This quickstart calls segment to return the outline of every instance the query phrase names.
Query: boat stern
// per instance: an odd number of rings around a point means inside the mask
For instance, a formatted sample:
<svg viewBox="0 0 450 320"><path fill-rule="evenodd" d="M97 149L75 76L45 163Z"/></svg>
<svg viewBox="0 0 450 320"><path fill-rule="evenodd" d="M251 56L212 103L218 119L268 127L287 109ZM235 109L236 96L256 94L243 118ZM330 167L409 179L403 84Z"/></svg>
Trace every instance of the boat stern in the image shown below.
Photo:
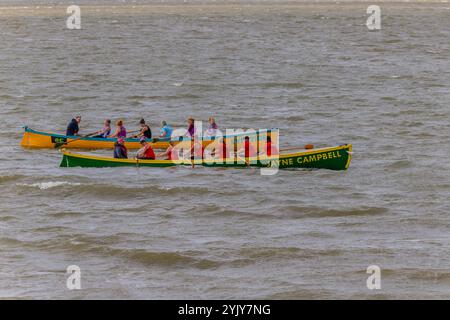
<svg viewBox="0 0 450 320"><path fill-rule="evenodd" d="M21 142L21 146L25 148L53 148L54 144L50 135L41 133L33 130L27 126L25 126L24 129L24 133Z"/></svg>
<svg viewBox="0 0 450 320"><path fill-rule="evenodd" d="M29 130L27 126L24 126L24 131L21 142L21 146L25 148L30 147L30 137Z"/></svg>
<svg viewBox="0 0 450 320"><path fill-rule="evenodd" d="M352 144L346 144L340 146L327 148L313 149L292 154L281 155L279 162L280 168L302 168L319 169L342 170L347 170L350 164L352 152Z"/></svg>
<svg viewBox="0 0 450 320"><path fill-rule="evenodd" d="M349 168L351 160L353 153L352 148L352 144L346 144L347 148L344 150L347 152L348 156L346 164L344 170L347 170Z"/></svg>
<svg viewBox="0 0 450 320"><path fill-rule="evenodd" d="M62 149L61 152L63 156L60 164L60 167L70 167L69 164L69 157L65 149Z"/></svg>

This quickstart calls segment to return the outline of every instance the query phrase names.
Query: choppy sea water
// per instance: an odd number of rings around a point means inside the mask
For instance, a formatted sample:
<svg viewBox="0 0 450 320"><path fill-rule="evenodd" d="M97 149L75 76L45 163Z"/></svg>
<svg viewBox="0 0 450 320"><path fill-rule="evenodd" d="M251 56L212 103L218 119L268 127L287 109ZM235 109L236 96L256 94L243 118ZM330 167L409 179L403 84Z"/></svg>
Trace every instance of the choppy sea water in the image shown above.
<svg viewBox="0 0 450 320"><path fill-rule="evenodd" d="M122 298L126 299L209 298L313 299L326 298L450 298L449 226L450 193L449 164L450 4L404 4L382 4L382 30L370 33L366 27L366 4L332 4L194 6L82 6L82 30L66 30L66 6L4 6L0 8L0 153L0 298ZM23 125L45 130L62 131L75 113L83 116L82 131L89 132L99 128L104 118L123 118L129 131L144 116L156 130L163 119L180 128L189 115L205 120L213 114L222 128L280 128L282 146L289 147L312 143L318 147L352 142L355 151L349 171L280 171L276 176L261 176L258 170L194 168L59 169L60 155L54 150L23 150L19 145ZM82 290L70 291L66 288L66 267L77 264L82 270ZM366 289L366 267L377 264L382 270L382 290Z"/></svg>

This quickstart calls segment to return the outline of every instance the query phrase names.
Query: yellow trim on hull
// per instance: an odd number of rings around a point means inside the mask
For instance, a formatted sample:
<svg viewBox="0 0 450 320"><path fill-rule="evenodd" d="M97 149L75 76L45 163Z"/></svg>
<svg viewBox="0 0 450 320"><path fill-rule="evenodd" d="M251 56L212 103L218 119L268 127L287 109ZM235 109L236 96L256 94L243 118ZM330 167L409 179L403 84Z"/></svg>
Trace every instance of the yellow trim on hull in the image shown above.
<svg viewBox="0 0 450 320"><path fill-rule="evenodd" d="M25 132L21 142L21 146L25 148L54 148L56 144L52 143L51 136L47 135L41 135L36 133L30 132ZM69 138L67 140L68 144L64 144L64 148L79 149L112 149L114 146L114 141L92 141L80 139L75 141ZM141 148L140 142L126 142L125 144L128 149L137 149ZM163 149L169 146L168 142L158 142L152 144L153 148L158 149Z"/></svg>

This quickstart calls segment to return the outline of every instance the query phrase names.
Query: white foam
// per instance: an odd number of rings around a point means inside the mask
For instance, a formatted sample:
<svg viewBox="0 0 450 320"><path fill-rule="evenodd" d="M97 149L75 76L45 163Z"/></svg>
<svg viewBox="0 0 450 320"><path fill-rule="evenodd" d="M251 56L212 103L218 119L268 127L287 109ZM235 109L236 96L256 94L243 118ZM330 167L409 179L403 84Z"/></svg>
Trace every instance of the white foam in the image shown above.
<svg viewBox="0 0 450 320"><path fill-rule="evenodd" d="M74 186L78 186L82 184L78 183L74 183L61 181L59 182L51 181L49 182L44 182L29 184L20 184L23 186L32 187L36 187L40 189L41 190L45 190L61 186L66 185Z"/></svg>

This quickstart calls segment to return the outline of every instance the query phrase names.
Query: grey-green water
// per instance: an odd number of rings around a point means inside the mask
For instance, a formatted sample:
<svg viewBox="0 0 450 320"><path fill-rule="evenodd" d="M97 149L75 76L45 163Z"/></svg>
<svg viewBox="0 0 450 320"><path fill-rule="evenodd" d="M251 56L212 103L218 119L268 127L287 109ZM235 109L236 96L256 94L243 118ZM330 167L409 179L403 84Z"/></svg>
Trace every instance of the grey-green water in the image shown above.
<svg viewBox="0 0 450 320"><path fill-rule="evenodd" d="M285 6L140 6L135 4L113 7L82 6L82 30L66 30L66 6L27 5L23 0L20 7L0 7L0 212L0 298L183 298L450 298L449 226L450 195L449 164L450 4L382 4L382 30L371 33L366 27L366 4L304 4ZM188 115L205 120L213 114L222 128L280 128L282 146L353 144L355 153L348 172L316 171L285 171L273 176L259 176L259 171L198 168L152 169L58 169L60 155L55 150L31 151L19 147L22 124L45 130L64 131L67 122L75 114L83 115L82 131L88 132L98 128L105 117L124 118L129 131L143 115L156 130L161 119L182 127ZM66 267L75 264L82 269L82 291L69 291L66 287ZM366 286L366 267L375 264L382 268L382 290L369 291Z"/></svg>

